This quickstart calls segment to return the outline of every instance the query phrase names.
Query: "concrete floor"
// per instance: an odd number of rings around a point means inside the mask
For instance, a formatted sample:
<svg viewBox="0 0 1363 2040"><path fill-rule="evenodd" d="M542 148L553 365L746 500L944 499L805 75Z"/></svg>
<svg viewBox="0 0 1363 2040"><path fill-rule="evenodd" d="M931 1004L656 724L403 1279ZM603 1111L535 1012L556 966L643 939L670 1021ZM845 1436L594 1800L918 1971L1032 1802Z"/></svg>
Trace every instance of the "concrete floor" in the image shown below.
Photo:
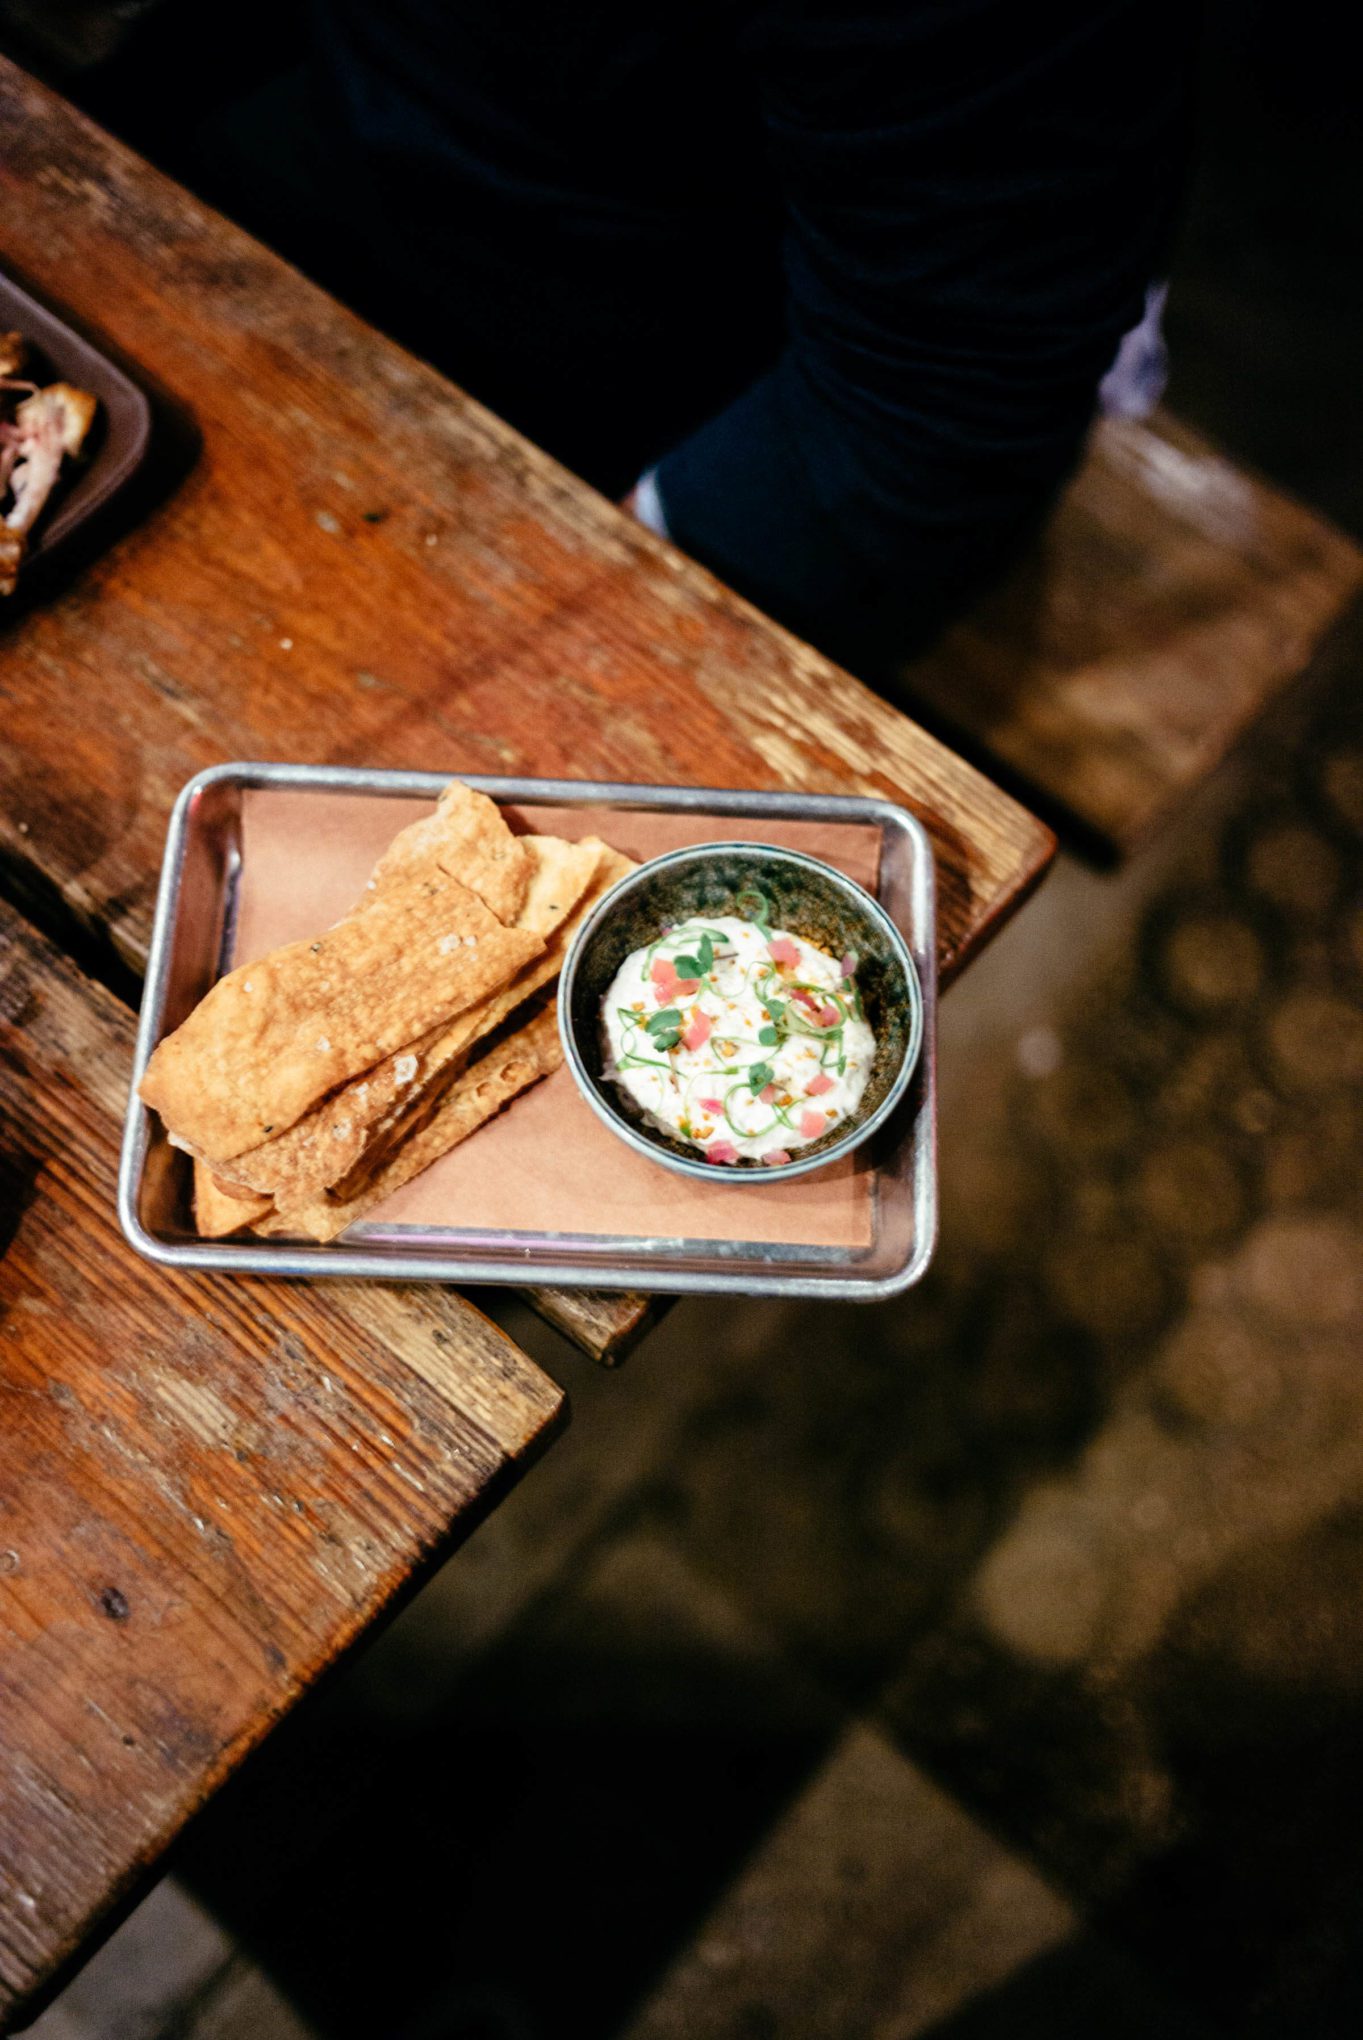
<svg viewBox="0 0 1363 2040"><path fill-rule="evenodd" d="M298 1713L210 1811L167 1879L33 2030L43 2040L700 2040L996 2040L1354 2034L1363 2016L1358 1805L1363 1765L1363 723L1356 672L1343 659L1282 706L1149 850L1115 877L1066 861L942 1011L944 1230L939 1263L918 1293L886 1309L682 1305L619 1374L598 1373L508 1300L497 1313L573 1392L573 1430L343 1680ZM1175 404L1360 533L1358 212L1339 199L1363 179L1329 121L1286 123L1299 210L1282 198L1283 165L1255 163L1253 97L1218 107L1174 288Z"/></svg>

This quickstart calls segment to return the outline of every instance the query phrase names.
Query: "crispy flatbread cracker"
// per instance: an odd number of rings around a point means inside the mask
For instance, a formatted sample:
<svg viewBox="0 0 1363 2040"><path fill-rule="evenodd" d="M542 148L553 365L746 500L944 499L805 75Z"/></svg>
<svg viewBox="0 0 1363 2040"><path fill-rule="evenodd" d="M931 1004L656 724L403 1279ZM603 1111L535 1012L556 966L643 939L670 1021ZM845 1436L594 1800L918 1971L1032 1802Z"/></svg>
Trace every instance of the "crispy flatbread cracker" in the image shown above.
<svg viewBox="0 0 1363 2040"><path fill-rule="evenodd" d="M239 1194L225 1190L216 1182L205 1164L197 1158L194 1162L193 1209L196 1228L201 1237L212 1238L225 1237L259 1221L273 1208L273 1199L250 1192Z"/></svg>
<svg viewBox="0 0 1363 2040"><path fill-rule="evenodd" d="M223 1180L293 1203L346 1177L364 1152L373 1128L398 1113L406 1124L408 1102L426 1088L428 1053L445 1041L449 1030L443 1023L326 1098L285 1133L243 1153L223 1165ZM526 862L531 876L518 921L546 943L590 882L606 848L594 839L575 845L557 838L524 838ZM458 1047L465 1047L489 1031L535 988L523 971L502 991L460 1016ZM527 969L541 969L548 961L548 950ZM497 1017L484 1019L494 1003Z"/></svg>
<svg viewBox="0 0 1363 2040"><path fill-rule="evenodd" d="M531 876L518 924L530 928L547 946L504 988L448 1025L442 1025L325 1099L283 1135L235 1157L219 1171L224 1181L274 1196L288 1205L338 1184L346 1195L359 1185L350 1179L373 1171L411 1124L433 1082L560 969L568 942L590 905L633 864L594 838L575 844L556 838L527 837L523 839Z"/></svg>
<svg viewBox="0 0 1363 2040"><path fill-rule="evenodd" d="M442 1091L467 1057L539 989L557 977L577 928L605 892L634 867L634 861L605 845L598 845L597 870L587 891L560 926L547 936L544 956L535 959L500 992L438 1033L423 1046L414 1078L388 1112L371 1126L358 1158L347 1173L334 1177L329 1186L336 1197L354 1197L419 1121L431 1091Z"/></svg>
<svg viewBox="0 0 1363 2040"><path fill-rule="evenodd" d="M545 934L545 951L484 1004L465 1013L423 1043L413 1079L385 1113L373 1122L355 1163L346 1175L334 1178L329 1188L340 1197L353 1196L421 1118L430 1092L445 1090L450 1080L479 1047L541 988L557 977L575 932L602 894L632 867L634 862L593 838L584 844L559 846L581 854L590 847L595 853L595 869L588 886L559 924ZM576 892L581 864L571 887Z"/></svg>
<svg viewBox="0 0 1363 2040"><path fill-rule="evenodd" d="M455 779L443 791L432 814L398 832L378 862L365 889L369 900L392 884L425 875L432 865L474 891L500 920L509 926L520 917L531 876L531 865L522 840L511 831L494 801ZM366 905L366 895L356 905Z"/></svg>
<svg viewBox="0 0 1363 2040"><path fill-rule="evenodd" d="M211 1162L223 1162L294 1124L317 1100L431 1029L484 1000L544 948L529 929L506 928L479 896L451 876L438 872L417 877L394 876L365 905L313 940L289 945L222 978L176 1031L157 1046L139 1092L173 1130Z"/></svg>
<svg viewBox="0 0 1363 2040"><path fill-rule="evenodd" d="M325 1195L288 1209L278 1208L254 1228L267 1236L306 1236L323 1242L334 1238L422 1170L474 1132L518 1094L559 1066L563 1056L552 1002L460 1074L423 1124L354 1198L342 1201Z"/></svg>

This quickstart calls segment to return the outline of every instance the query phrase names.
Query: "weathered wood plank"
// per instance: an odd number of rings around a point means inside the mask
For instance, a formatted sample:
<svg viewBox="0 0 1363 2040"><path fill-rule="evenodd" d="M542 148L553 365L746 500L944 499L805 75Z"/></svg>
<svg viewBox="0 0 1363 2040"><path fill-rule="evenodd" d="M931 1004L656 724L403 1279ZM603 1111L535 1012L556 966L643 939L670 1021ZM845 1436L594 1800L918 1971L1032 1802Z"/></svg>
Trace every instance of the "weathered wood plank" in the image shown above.
<svg viewBox="0 0 1363 2040"><path fill-rule="evenodd" d="M527 1289L520 1292L545 1321L575 1343L591 1351L606 1366L618 1366L638 1342L669 1309L674 1299L665 1296L625 1297L612 1292ZM621 1303L639 1307L636 1319L629 1327L622 1323Z"/></svg>
<svg viewBox="0 0 1363 2040"><path fill-rule="evenodd" d="M144 964L165 822L177 788L201 766L233 756L874 792L905 802L931 829L940 866L941 971L949 979L1036 883L1054 850L1048 831L942 746L593 493L487 413L1 59L0 249L27 277L194 421L202 451L176 491L58 596L0 624L0 856L18 898L61 902L137 972ZM555 1292L550 1320L599 1360L622 1354L649 1320L646 1298Z"/></svg>
<svg viewBox="0 0 1363 2040"><path fill-rule="evenodd" d="M26 279L115 347L195 420L203 449L177 491L66 589L21 618L5 654L0 743L0 853L35 867L136 966L145 954L162 832L173 792L197 768L230 755L880 793L914 808L932 833L939 862L942 975L950 977L1036 882L1054 847L1045 829L942 745L585 487L501 423L13 67L0 64L0 245Z"/></svg>
<svg viewBox="0 0 1363 2040"><path fill-rule="evenodd" d="M302 1691L476 1522L552 1433L563 1412L562 1393L472 1306L447 1291L181 1277L147 1267L123 1243L114 1218L117 1131L133 1040L128 1012L0 906L0 1815L0 2028L139 1880L202 1801Z"/></svg>
<svg viewBox="0 0 1363 2040"><path fill-rule="evenodd" d="M902 678L907 697L1025 788L1029 797L1111 849L1128 850L1151 832L1167 809L1208 774L1277 692L1307 669L1322 638L1363 586L1363 549L1321 517L1230 461L1194 431L1165 414L1150 422L1104 420L1094 433L1087 458L1036 548L1009 582Z"/></svg>

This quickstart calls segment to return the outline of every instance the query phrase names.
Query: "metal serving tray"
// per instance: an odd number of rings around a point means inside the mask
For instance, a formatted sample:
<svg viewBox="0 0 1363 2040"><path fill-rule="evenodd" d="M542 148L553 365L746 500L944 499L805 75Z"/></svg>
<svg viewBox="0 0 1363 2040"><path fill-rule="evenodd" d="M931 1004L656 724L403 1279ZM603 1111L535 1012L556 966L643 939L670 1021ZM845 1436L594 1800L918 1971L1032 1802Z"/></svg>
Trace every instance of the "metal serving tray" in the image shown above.
<svg viewBox="0 0 1363 2040"><path fill-rule="evenodd" d="M651 810L715 818L717 838L735 823L756 828L765 820L872 824L882 831L879 898L906 938L923 986L924 1036L918 1069L903 1104L868 1148L873 1169L871 1245L856 1249L687 1239L359 1224L330 1244L200 1239L193 1230L189 1202L190 1168L137 1097L137 1084L156 1042L178 1025L221 974L231 956L241 870L241 798L248 788L436 799L450 774L232 762L203 771L183 789L171 817L154 924L125 1129L119 1185L119 1220L133 1248L161 1265L279 1275L534 1285L876 1301L898 1294L921 1278L937 1240L935 868L927 838L919 823L894 804L877 799L466 775L466 782L502 802L584 809Z"/></svg>

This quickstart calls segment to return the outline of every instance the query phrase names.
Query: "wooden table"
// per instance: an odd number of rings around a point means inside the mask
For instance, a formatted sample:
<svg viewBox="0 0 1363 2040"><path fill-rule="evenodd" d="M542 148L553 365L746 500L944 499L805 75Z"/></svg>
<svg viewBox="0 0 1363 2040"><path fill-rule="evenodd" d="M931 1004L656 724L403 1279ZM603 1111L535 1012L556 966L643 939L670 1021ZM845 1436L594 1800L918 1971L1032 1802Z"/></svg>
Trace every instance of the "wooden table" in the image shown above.
<svg viewBox="0 0 1363 2040"><path fill-rule="evenodd" d="M12 890L126 993L145 962L162 840L174 793L201 766L235 757L880 794L909 806L929 828L938 860L940 969L946 984L1037 883L1055 849L1049 831L943 745L575 479L508 428L14 67L0 59L0 263L113 352L161 399L167 462L191 432L199 443L187 473L64 593L16 621L0 655L0 860ZM637 1333L646 1308L637 1298L534 1298L588 1351L616 1348Z"/></svg>
<svg viewBox="0 0 1363 2040"><path fill-rule="evenodd" d="M132 1014L0 904L0 1661L0 2021L58 1976L97 1922L114 1914L202 1801L302 1691L479 1521L563 1418L562 1392L466 1301L438 1288L356 1287L168 1276L128 1252L113 1216L119 1127L132 1047Z"/></svg>
<svg viewBox="0 0 1363 2040"><path fill-rule="evenodd" d="M282 1707L493 1498L558 1417L559 1393L464 1301L439 1291L177 1279L136 1263L112 1227L114 1148L165 823L177 787L207 763L241 757L879 793L912 808L929 828L939 861L942 976L951 979L1036 883L1054 849L1048 831L940 744L602 500L476 405L11 66L0 62L0 262L131 367L161 404L161 447L197 446L116 538L58 589L0 621L0 883L30 918L7 911L0 926L9 1245L0 1266L0 1603L10 1638L0 1671L0 2017L52 1975ZM640 1326L641 1300L560 1295L537 1300L587 1350L606 1355Z"/></svg>

